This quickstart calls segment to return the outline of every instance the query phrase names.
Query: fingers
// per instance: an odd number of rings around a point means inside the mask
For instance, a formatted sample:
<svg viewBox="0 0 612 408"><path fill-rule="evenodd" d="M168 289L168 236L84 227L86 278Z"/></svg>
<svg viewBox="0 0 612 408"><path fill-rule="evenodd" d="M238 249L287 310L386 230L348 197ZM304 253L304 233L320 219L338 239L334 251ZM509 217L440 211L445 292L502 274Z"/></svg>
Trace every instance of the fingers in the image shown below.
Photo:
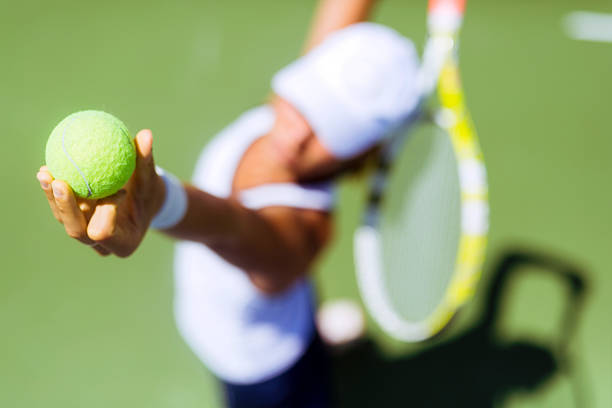
<svg viewBox="0 0 612 408"><path fill-rule="evenodd" d="M156 171L153 155L153 136L150 130L144 129L139 132L136 136L135 141L137 153L137 163L134 175L131 179L129 190L133 198L133 206L130 211L137 216L141 225L146 228L154 215L158 211L165 196L165 184Z"/></svg>
<svg viewBox="0 0 612 408"><path fill-rule="evenodd" d="M93 214L87 227L87 234L90 239L99 243L104 243L113 238L116 229L117 207L115 203L111 202L105 202L97 205Z"/></svg>
<svg viewBox="0 0 612 408"><path fill-rule="evenodd" d="M147 129L142 130L136 135L135 142L137 154L137 159L136 168L137 176L142 180L147 180L154 171L154 164L152 150L153 139L152 132Z"/></svg>
<svg viewBox="0 0 612 408"><path fill-rule="evenodd" d="M111 252L102 246L98 244L94 244L93 246L92 244L92 249L94 249L99 255L103 256L107 256L111 254Z"/></svg>
<svg viewBox="0 0 612 408"><path fill-rule="evenodd" d="M60 180L52 180L51 187L53 193L53 197L61 220L64 225L66 232L69 236L78 240L86 244L90 245L94 242L87 236L87 224L84 216L77 204L74 194L68 185L64 182Z"/></svg>
<svg viewBox="0 0 612 408"><path fill-rule="evenodd" d="M151 130L147 129L143 129L138 132L135 138L135 142L137 149L138 156L144 159L147 158L152 157L152 134Z"/></svg>
<svg viewBox="0 0 612 408"><path fill-rule="evenodd" d="M127 208L130 204L127 199L127 194L125 190L121 191L109 198L99 201L92 216L87 229L88 236L98 244L103 249L120 257L127 256L132 253L140 241L141 236L134 232L138 229L130 228L133 224L128 216L126 216ZM121 216L121 222L118 221Z"/></svg>
<svg viewBox="0 0 612 408"><path fill-rule="evenodd" d="M153 182L158 177L155 171L152 150L153 138L150 130L142 130L136 135L135 144L137 155L135 171L128 188L132 197L138 197L139 199L126 200L127 192L123 190L109 198L95 202L87 200L77 200L69 186L64 181L54 180L44 165L37 175L42 188L46 196L55 218L63 224L68 235L84 243L89 245L101 255L107 255L113 253L119 256L127 256L133 252L140 242L144 233L140 227L142 223L146 231L147 224L141 220L147 218L146 203L151 201L151 191L158 185Z"/></svg>
<svg viewBox="0 0 612 408"><path fill-rule="evenodd" d="M80 210L84 216L86 222L89 222L93 214L96 204L96 200L83 199L81 198L82 199L77 199L77 203Z"/></svg>
<svg viewBox="0 0 612 408"><path fill-rule="evenodd" d="M117 204L123 202L125 194L124 190L105 200L99 207L95 200L77 199L70 188L64 181L54 180L47 167L43 165L37 174L37 178L46 196L49 205L55 218L63 224L68 235L90 246L101 256L108 256L113 252L104 246L104 242L115 237L116 213ZM87 224L89 220L94 218L94 214L98 214L93 223Z"/></svg>
<svg viewBox="0 0 612 408"><path fill-rule="evenodd" d="M39 182L41 187L44 192L47 199L49 205L54 216L60 223L62 222L60 214L56 204L51 185L53 178L49 172L46 166L42 166L36 176Z"/></svg>

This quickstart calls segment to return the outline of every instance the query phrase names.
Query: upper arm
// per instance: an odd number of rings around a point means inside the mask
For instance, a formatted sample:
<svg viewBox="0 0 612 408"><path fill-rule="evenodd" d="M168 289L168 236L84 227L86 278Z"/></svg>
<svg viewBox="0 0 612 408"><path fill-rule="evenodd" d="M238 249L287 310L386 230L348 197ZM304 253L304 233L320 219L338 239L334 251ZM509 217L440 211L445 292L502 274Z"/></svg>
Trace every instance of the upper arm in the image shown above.
<svg viewBox="0 0 612 408"><path fill-rule="evenodd" d="M307 52L314 47L322 42L330 33L356 23L366 21L369 17L372 9L376 0L320 0L315 15L313 19L308 37L306 41L304 52Z"/></svg>

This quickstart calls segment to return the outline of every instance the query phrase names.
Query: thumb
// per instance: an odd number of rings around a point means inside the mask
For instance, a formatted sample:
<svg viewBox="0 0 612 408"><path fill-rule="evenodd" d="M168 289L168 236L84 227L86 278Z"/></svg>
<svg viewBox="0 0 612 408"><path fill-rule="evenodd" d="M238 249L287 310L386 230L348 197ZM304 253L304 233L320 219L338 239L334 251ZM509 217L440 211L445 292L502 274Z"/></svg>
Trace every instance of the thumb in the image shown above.
<svg viewBox="0 0 612 408"><path fill-rule="evenodd" d="M141 178L148 178L153 170L154 172L154 163L152 151L153 138L152 131L145 129L138 132L135 139L136 150L137 154L136 165L136 174Z"/></svg>

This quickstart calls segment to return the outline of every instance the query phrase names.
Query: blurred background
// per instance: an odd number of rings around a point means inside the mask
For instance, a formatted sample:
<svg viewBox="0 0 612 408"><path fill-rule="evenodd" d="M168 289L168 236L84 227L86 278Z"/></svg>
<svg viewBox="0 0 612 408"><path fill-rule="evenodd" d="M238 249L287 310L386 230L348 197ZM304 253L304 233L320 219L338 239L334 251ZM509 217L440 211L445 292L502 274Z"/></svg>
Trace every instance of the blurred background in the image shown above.
<svg viewBox="0 0 612 408"><path fill-rule="evenodd" d="M299 55L316 2L312 0L286 1L73 1L0 1L0 141L5 156L0 162L3 186L0 291L0 407L216 407L220 400L214 380L178 336L173 320L172 241L152 232L137 253L128 259L101 258L67 237L51 215L35 177L49 133L62 118L79 109L101 109L119 116L133 132L145 127L153 129L157 162L187 180L200 150L214 134L248 108L264 101L272 74ZM492 228L484 276L476 298L445 334L427 343L407 345L390 341L370 321L368 341L360 346L360 360L348 353L337 357L336 375L341 406L391 406L612 407L612 257L612 219L610 110L612 43L574 40L568 33L565 16L578 9L612 14L609 0L518 0L506 2L470 0L462 37L461 65L468 104L478 129L489 172ZM322 299L358 298L352 262L352 232L358 221L365 191L364 177L353 177L342 182L336 241L317 266L316 277ZM425 1L383 0L374 18L422 44L425 31Z"/></svg>

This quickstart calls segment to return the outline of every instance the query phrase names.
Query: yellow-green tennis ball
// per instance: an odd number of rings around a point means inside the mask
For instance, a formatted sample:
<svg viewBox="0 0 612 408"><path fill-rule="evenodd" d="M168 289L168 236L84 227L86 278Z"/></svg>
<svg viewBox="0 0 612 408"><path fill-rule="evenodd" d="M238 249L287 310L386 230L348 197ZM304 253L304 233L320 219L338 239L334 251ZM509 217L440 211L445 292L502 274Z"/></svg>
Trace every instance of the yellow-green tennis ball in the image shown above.
<svg viewBox="0 0 612 408"><path fill-rule="evenodd" d="M125 125L117 118L105 112L89 110L71 114L59 123L52 132L48 140L46 148L46 164L53 177L67 182L77 196L92 199L105 197L113 194L120 190L130 178L135 168L136 160L136 153L133 139Z"/></svg>

